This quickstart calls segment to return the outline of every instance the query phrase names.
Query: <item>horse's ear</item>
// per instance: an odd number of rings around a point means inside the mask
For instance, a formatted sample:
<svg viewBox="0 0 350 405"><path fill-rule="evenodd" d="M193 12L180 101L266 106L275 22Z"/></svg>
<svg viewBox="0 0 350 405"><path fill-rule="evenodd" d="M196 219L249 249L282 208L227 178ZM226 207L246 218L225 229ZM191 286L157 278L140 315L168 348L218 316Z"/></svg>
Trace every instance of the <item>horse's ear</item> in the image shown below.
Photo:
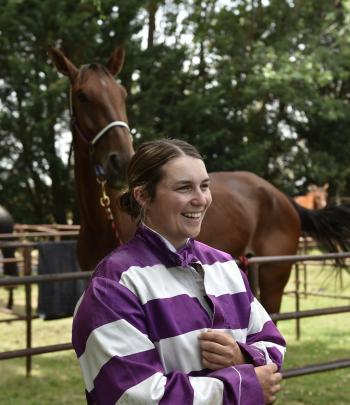
<svg viewBox="0 0 350 405"><path fill-rule="evenodd" d="M317 187L315 184L311 184L308 186L308 190L309 192L316 191Z"/></svg>
<svg viewBox="0 0 350 405"><path fill-rule="evenodd" d="M53 63L58 71L64 75L70 78L71 82L73 82L73 81L76 76L78 72L78 68L63 54L63 52L56 48L50 47L48 50L49 55Z"/></svg>
<svg viewBox="0 0 350 405"><path fill-rule="evenodd" d="M108 61L106 65L112 75L115 76L122 70L123 65L124 61L125 53L123 46L118 46L113 52Z"/></svg>
<svg viewBox="0 0 350 405"><path fill-rule="evenodd" d="M325 183L323 187L323 188L325 191L328 190L329 186L329 183Z"/></svg>

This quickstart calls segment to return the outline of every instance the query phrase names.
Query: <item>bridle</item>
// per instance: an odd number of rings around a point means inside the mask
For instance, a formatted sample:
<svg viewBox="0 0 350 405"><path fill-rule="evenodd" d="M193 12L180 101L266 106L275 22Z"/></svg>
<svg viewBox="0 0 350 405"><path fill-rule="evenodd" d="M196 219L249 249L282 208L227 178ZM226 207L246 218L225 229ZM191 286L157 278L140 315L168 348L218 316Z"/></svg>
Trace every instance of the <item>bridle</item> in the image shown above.
<svg viewBox="0 0 350 405"><path fill-rule="evenodd" d="M123 121L118 120L110 122L95 135L92 140L88 139L80 128L73 109L72 94L72 86L70 86L69 97L69 102L70 120L71 130L73 137L76 132L80 139L89 149L89 155L94 168L97 182L101 187L101 192L100 203L101 207L105 209L107 217L111 224L112 229L114 230L117 241L120 241L120 239L116 224L110 205L110 198L106 192L106 183L107 181L103 167L94 161L94 149L95 145L111 128L116 127L126 128L130 135L131 131L127 123Z"/></svg>

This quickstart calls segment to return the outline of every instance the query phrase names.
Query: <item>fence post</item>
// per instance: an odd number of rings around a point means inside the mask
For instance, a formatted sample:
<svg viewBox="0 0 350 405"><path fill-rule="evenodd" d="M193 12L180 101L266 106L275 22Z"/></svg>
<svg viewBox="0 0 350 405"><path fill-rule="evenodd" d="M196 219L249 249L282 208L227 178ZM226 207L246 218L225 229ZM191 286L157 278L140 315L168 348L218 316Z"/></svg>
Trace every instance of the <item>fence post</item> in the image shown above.
<svg viewBox="0 0 350 405"><path fill-rule="evenodd" d="M31 284L25 284L25 297L26 319L26 348L29 349L32 347L32 289ZM24 276L30 276L32 272L31 253L31 247L24 247L23 253L24 259ZM26 376L29 377L31 373L32 367L32 359L31 355L26 355Z"/></svg>
<svg viewBox="0 0 350 405"><path fill-rule="evenodd" d="M295 263L295 311L298 312L300 311L300 294L299 289L300 285L299 272L299 263ZM299 340L300 338L301 331L300 328L300 318L297 318L296 321L296 339Z"/></svg>

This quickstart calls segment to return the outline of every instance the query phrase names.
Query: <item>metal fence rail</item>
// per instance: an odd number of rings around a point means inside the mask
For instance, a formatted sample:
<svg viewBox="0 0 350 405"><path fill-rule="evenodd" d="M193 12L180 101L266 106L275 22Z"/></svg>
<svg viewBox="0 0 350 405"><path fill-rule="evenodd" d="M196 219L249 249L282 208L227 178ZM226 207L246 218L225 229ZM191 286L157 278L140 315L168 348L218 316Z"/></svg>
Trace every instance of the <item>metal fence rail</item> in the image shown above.
<svg viewBox="0 0 350 405"><path fill-rule="evenodd" d="M18 350L4 352L0 353L0 360L11 359L21 357L27 357L26 367L27 375L30 375L31 367L31 357L36 355L72 349L72 343L67 343L31 348L32 320L31 293L31 285L46 282L51 282L73 280L90 278L93 272L79 272L31 276L31 257L30 253L32 248L37 246L39 243L26 243L0 242L0 245L9 245L23 248L24 276L20 277L4 277L0 279L0 287L3 286L25 285L26 301L26 317L27 331L26 348ZM295 262L327 260L339 258L346 258L350 257L350 252L344 253L333 253L321 255L307 255L264 257L257 257L249 259L249 263L254 264L274 262ZM343 368L350 366L350 359L346 358L330 362L310 365L302 367L287 369L283 371L284 378L288 378ZM341 306L343 307L321 308L317 309L276 314L271 314L271 319L280 321L294 319L298 320L302 318L316 316L350 312L350 306Z"/></svg>

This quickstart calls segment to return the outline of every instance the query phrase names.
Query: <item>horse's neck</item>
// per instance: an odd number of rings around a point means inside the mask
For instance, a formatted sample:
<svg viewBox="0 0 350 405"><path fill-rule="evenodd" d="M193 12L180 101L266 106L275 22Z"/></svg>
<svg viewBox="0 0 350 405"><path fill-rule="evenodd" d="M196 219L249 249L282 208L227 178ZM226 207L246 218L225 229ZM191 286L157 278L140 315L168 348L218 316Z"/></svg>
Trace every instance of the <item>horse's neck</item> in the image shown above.
<svg viewBox="0 0 350 405"><path fill-rule="evenodd" d="M81 227L78 239L78 254L79 262L84 270L93 268L97 263L101 259L118 245L117 239L111 223L108 219L105 210L100 204L101 189L96 179L92 163L88 154L85 150L79 150L75 149L75 163L74 167L75 175L75 183L77 203L80 215L80 221Z"/></svg>
<svg viewBox="0 0 350 405"><path fill-rule="evenodd" d="M115 232L105 210L100 204L101 190L101 185L97 182L92 162L86 150L78 150L75 144L75 181L78 205L80 216L81 227L78 240L78 254L79 262L83 269L93 269L100 260L120 244L120 242L125 242L131 238L135 231L135 225L127 214L121 212L118 206L117 201L119 193L115 191L108 190L111 204L111 208L116 228Z"/></svg>
<svg viewBox="0 0 350 405"><path fill-rule="evenodd" d="M100 196L101 191L100 186L97 182L89 156L82 153L75 153L75 165L74 169L75 173L75 180L76 194L82 225L83 225L94 230L99 230L108 227L108 222L104 212L100 204Z"/></svg>

